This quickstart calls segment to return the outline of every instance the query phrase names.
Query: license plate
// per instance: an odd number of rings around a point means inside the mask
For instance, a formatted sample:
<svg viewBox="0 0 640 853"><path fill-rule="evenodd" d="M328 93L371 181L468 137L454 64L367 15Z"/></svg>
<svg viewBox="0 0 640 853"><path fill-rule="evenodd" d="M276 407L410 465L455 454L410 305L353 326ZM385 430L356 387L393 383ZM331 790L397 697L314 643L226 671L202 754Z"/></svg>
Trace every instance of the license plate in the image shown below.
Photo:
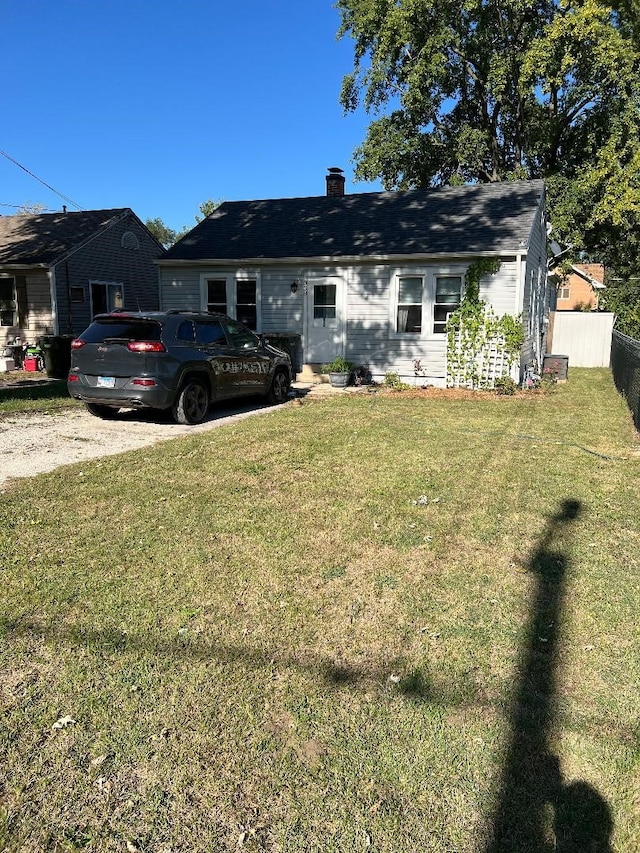
<svg viewBox="0 0 640 853"><path fill-rule="evenodd" d="M104 388L115 388L116 382L115 377L108 377L98 376L97 379L97 387Z"/></svg>

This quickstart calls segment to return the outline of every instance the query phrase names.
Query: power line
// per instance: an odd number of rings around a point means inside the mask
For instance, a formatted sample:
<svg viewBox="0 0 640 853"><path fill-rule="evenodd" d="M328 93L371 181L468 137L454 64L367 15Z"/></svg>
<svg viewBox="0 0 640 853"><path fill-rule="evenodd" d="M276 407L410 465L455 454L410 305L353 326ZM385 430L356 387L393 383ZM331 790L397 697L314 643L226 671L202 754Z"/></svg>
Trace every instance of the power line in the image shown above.
<svg viewBox="0 0 640 853"><path fill-rule="evenodd" d="M84 209L75 202L52 187L28 169L13 158L7 153L1 150L0 149L0 154L10 161L51 191L57 195L62 199L79 210Z"/></svg>

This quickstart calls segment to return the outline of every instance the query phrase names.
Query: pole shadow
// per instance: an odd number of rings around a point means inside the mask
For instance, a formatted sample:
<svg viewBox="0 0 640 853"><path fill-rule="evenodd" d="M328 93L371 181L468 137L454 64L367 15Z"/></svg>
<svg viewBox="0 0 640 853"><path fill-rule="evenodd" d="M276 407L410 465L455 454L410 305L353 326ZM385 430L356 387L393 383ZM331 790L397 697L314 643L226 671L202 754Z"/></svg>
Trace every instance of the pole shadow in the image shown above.
<svg viewBox="0 0 640 853"><path fill-rule="evenodd" d="M609 806L597 791L586 782L578 781L564 785L559 758L554 752L556 721L557 668L568 562L566 555L554 548L554 540L580 515L580 502L567 499L548 521L538 546L529 559L529 569L536 577L536 586L510 719L511 734L495 809L490 825L490 840L485 849L486 853L614 853L610 841L613 823Z"/></svg>

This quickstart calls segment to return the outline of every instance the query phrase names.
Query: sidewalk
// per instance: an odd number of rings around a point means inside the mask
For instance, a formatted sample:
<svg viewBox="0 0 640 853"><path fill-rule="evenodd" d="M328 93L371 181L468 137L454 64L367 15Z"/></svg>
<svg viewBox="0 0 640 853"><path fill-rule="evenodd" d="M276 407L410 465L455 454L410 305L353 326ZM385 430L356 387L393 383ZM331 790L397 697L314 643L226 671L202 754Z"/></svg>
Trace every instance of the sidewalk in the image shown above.
<svg viewBox="0 0 640 853"><path fill-rule="evenodd" d="M353 385L342 388L333 387L329 382L301 382L297 381L292 383L291 387L298 398L306 398L319 399L338 395L358 394L370 392L374 390L374 386L368 385L353 386Z"/></svg>

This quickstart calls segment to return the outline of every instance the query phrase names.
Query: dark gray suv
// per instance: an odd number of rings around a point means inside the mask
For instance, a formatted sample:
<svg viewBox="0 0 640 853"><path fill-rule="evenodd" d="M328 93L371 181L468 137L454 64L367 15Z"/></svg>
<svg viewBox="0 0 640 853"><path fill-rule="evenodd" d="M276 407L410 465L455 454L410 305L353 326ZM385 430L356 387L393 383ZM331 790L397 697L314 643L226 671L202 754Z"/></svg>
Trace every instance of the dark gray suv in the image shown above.
<svg viewBox="0 0 640 853"><path fill-rule="evenodd" d="M71 345L71 366L67 384L70 396L84 402L90 413L102 418L113 417L120 408L147 408L170 410L178 424L195 424L203 420L212 402L256 394L265 395L272 403L282 403L287 399L292 378L291 360L287 354L273 347L240 323L222 314L179 311L155 312L119 312L96 316L91 324Z"/></svg>

